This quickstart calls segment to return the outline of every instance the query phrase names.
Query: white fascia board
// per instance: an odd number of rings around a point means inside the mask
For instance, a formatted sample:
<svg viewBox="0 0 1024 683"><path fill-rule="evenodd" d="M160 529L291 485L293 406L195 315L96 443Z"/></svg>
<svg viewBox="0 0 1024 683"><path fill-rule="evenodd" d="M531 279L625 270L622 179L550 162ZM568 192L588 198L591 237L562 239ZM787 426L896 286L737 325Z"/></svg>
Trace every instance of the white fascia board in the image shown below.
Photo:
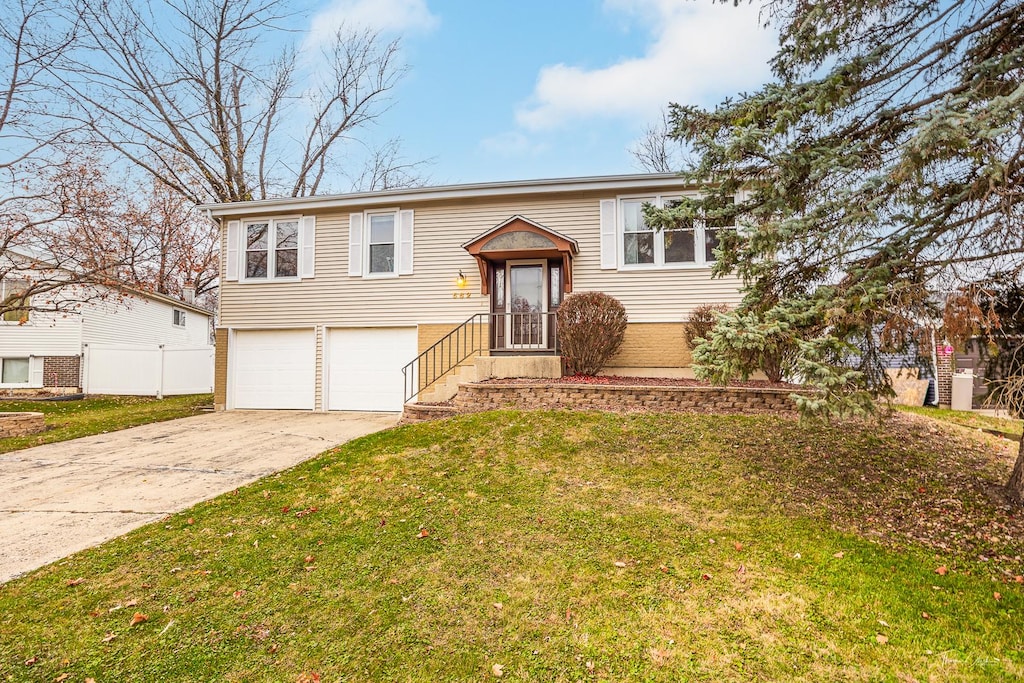
<svg viewBox="0 0 1024 683"><path fill-rule="evenodd" d="M242 216L279 211L298 212L322 209L386 206L404 203L490 197L601 191L612 192L617 194L668 188L676 189L697 187L676 174L626 175L518 181L443 186L297 198L283 198L244 202L213 204L202 204L198 208L212 216Z"/></svg>

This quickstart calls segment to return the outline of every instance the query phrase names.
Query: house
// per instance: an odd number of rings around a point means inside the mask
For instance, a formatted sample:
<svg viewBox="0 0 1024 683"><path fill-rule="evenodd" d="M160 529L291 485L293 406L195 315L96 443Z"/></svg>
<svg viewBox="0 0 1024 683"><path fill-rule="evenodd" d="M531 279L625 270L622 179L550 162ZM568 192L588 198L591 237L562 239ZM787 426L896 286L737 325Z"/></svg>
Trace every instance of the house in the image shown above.
<svg viewBox="0 0 1024 683"><path fill-rule="evenodd" d="M569 293L597 289L622 301L630 318L624 346L608 367L608 373L656 376L691 376L682 327L692 308L705 303L739 303L739 282L733 278L712 279L710 272L718 232L731 226L696 223L656 232L643 224L643 202L665 205L683 196L698 196L698 188L669 173L486 183L208 205L200 207L221 223L223 252L216 349L215 405L220 408L280 408L314 410L401 410L406 399L444 398L431 392L475 360L486 361L485 376L559 372L553 313Z"/></svg>
<svg viewBox="0 0 1024 683"><path fill-rule="evenodd" d="M56 311L9 311L0 322L0 394L11 395L93 393L151 395L201 393L212 390L213 349L209 342L213 314L194 305L162 295L121 287L75 284L55 291ZM0 301L17 295L33 272L13 269L0 280Z"/></svg>

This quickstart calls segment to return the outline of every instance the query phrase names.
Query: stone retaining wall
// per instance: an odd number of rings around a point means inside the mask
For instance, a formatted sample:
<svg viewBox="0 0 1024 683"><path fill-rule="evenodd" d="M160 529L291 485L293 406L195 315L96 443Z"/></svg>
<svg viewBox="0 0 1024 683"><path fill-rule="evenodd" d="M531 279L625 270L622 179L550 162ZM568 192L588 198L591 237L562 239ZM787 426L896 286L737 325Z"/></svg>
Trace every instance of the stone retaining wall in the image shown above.
<svg viewBox="0 0 1024 683"><path fill-rule="evenodd" d="M23 436L44 431L46 427L43 413L31 412L0 412L0 438L18 436Z"/></svg>
<svg viewBox="0 0 1024 683"><path fill-rule="evenodd" d="M804 392L781 388L680 386L652 386L522 383L460 384L454 403L460 412L475 412L507 408L522 409L553 409L757 414L755 413L796 413L796 407L790 395Z"/></svg>

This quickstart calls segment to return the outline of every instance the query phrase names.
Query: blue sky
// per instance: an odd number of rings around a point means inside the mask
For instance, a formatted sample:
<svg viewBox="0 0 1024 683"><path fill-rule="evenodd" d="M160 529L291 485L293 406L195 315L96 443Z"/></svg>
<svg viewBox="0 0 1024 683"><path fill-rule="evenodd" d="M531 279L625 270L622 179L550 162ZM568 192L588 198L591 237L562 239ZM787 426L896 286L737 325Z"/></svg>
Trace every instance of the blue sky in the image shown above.
<svg viewBox="0 0 1024 683"><path fill-rule="evenodd" d="M628 149L669 101L711 105L730 95L755 88L769 78L767 63L777 44L774 34L761 28L756 6L733 7L704 0L327 0L311 9L305 44L311 48L339 22L367 25L400 39L409 72L394 93L393 105L370 135L378 140L401 136L405 158L434 160L425 171L433 184L638 172Z"/></svg>

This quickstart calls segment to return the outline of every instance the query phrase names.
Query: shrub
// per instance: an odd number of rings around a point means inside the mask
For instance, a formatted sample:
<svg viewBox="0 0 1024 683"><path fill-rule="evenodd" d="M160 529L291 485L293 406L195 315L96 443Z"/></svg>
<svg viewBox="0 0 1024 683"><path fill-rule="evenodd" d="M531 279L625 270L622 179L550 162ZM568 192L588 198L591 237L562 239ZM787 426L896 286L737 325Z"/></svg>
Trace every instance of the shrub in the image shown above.
<svg viewBox="0 0 1024 683"><path fill-rule="evenodd" d="M717 303L719 304L707 304L696 307L691 314L689 318L684 324L684 336L688 348L691 352L697 344L698 339L706 339L718 321L718 313L725 313L731 310L727 304Z"/></svg>
<svg viewBox="0 0 1024 683"><path fill-rule="evenodd" d="M561 305L556 315L562 355L571 372L586 375L596 375L619 349L623 342L627 321L625 309L617 299L601 292L585 292L570 295Z"/></svg>

